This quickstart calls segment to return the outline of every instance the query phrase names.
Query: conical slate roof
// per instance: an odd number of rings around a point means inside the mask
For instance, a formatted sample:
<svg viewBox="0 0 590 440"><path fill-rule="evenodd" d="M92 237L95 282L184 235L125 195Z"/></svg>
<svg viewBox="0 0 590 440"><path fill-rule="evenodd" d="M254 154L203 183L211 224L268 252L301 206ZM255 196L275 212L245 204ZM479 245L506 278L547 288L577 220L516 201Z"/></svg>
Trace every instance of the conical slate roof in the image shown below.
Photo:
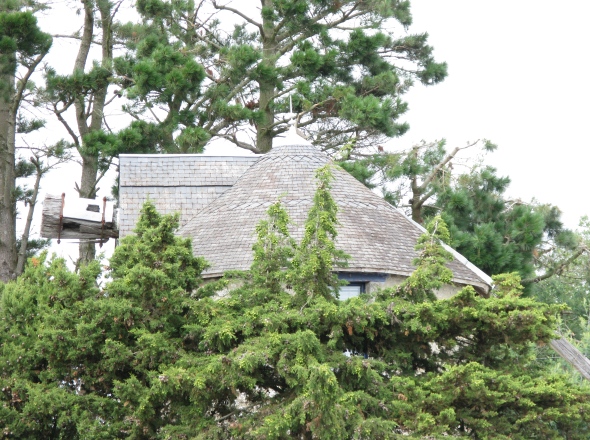
<svg viewBox="0 0 590 440"><path fill-rule="evenodd" d="M315 173L318 168L331 161L328 156L298 136L297 145L290 145L293 141L290 136L256 162L237 180L235 184L186 223L179 231L181 235L192 237L195 254L204 256L211 266L203 275L207 277L219 277L227 270L248 270L253 259L252 246L256 239L255 228L260 220L266 218L266 209L280 198L287 210L293 223L291 230L292 237L299 241L303 234L303 228L316 188ZM332 172L334 176L331 193L339 208L337 246L351 256L348 267L339 271L346 272L388 274L407 276L415 269L412 263L417 254L414 248L423 229L338 166L334 166ZM488 290L489 278L455 252L456 259L449 263L456 283L473 285Z"/></svg>

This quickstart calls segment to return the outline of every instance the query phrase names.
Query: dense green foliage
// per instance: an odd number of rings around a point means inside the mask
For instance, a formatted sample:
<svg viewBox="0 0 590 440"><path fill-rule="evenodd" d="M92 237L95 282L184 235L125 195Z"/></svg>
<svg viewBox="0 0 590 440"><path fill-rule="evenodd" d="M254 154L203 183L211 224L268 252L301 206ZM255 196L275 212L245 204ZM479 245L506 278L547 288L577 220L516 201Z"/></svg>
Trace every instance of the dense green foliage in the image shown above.
<svg viewBox="0 0 590 440"><path fill-rule="evenodd" d="M51 36L41 31L33 12L38 6L35 1L8 0L0 3L0 226L0 281L7 281L13 279L19 274L16 231L17 201L23 197L23 191L16 184L16 179L22 175L18 167L18 157L16 153L16 131L31 131L43 124L39 121L26 121L21 108L25 97L32 86L30 79L48 51L52 42ZM26 253L26 243L22 253ZM17 71L20 75L17 82Z"/></svg>
<svg viewBox="0 0 590 440"><path fill-rule="evenodd" d="M163 415L168 413L174 416L192 406L181 389L173 402L158 390L164 383L159 374L162 370L177 363L186 350L193 351L195 342L183 328L191 314L191 293L199 281L199 275L204 266L203 260L193 257L188 241L172 236L178 220L173 217L160 218L153 206L146 205L136 236L127 238L112 258L112 280L105 290L97 287L95 282L101 271L97 261L80 269L79 274L70 273L62 260L55 260L46 265L44 258L34 259L25 272L15 283L3 286L1 301L2 395L3 405L0 411L4 438L34 439L73 438L154 438L157 430L172 422Z"/></svg>
<svg viewBox="0 0 590 440"><path fill-rule="evenodd" d="M15 73L16 69L19 64L27 65L34 57L49 50L52 42L51 36L41 31L37 24L37 20L33 13L25 7L22 1L5 1L0 7L0 74L11 73ZM9 84L4 83L2 86L3 93L12 92L5 89Z"/></svg>
<svg viewBox="0 0 590 440"><path fill-rule="evenodd" d="M451 245L477 266L489 274L496 274L515 271L519 272L525 284L529 284L534 278L535 273L544 273L550 276L566 260L572 256L580 256L580 239L560 221L561 211L555 206L524 202L518 199L510 199L504 194L511 180L507 177L499 177L493 167L484 166L474 170L469 174L459 175L456 181L438 193L436 203L449 226L451 233ZM540 258L551 250L551 257Z"/></svg>
<svg viewBox="0 0 590 440"><path fill-rule="evenodd" d="M534 274L533 259L533 250L543 243L545 228L544 216L532 205L509 201L504 195L510 181L509 177L497 177L496 170L490 167L484 167L469 174L461 175L454 184L439 193L436 205L442 208L443 216L449 225L452 236L452 246L477 266L489 274L517 271L524 277Z"/></svg>
<svg viewBox="0 0 590 440"><path fill-rule="evenodd" d="M409 127L398 120L408 108L402 97L416 80L430 85L442 81L446 75L446 64L435 62L425 34L408 34L405 30L411 24L410 3L406 1L380 0L347 0L335 2L320 0L261 0L257 8L254 1L248 3L251 7L236 7L211 0L192 1L141 0L136 4L143 23L121 26L118 34L127 40L129 53L114 62L126 95L134 101L127 109L134 117L152 120L146 123L161 149L194 152L212 137L227 139L241 147L260 152L270 151L273 138L287 130L290 95L301 127L319 144L326 148L337 148L352 136L361 146L378 136L399 136Z"/></svg>
<svg viewBox="0 0 590 440"><path fill-rule="evenodd" d="M292 262L293 268L289 281L300 300L311 299L316 293L326 298L330 298L342 283L334 271L339 267L345 267L348 256L344 252L337 249L334 241L337 235L337 206L330 193L331 183L333 179L329 164L317 170L316 177L318 181L318 185L305 227L304 235L301 244L296 248Z"/></svg>
<svg viewBox="0 0 590 440"><path fill-rule="evenodd" d="M331 280L319 276L316 285L296 276L301 266L291 263L302 250L288 236L288 217L279 203L269 207L269 219L259 225L252 272L242 275L240 284L229 278L197 288L205 262L193 256L189 240L174 237L177 218L159 216L151 204L145 205L135 235L125 238L111 260L111 282L101 288L94 283L101 271L97 262L82 268L78 274L70 273L62 260L33 259L22 277L0 288L0 422L3 438L38 439L78 439L318 438L329 439L457 437L490 438L588 438L590 395L584 386L574 385L562 376L542 373L535 362L531 344L547 342L554 335L555 313L562 309L522 297L517 275L496 277L497 288L490 298L481 297L469 286L449 300L436 300L433 294L447 275L441 265L446 257L432 234L444 238L448 233L439 218L419 245L418 271L397 289L374 292L341 302L326 289ZM325 236L334 225L330 214L316 226L315 236ZM284 279L291 280L295 293L287 293L282 287ZM323 183L322 174L314 208L319 209ZM307 254L324 250L308 243ZM305 303L299 292L304 283Z"/></svg>

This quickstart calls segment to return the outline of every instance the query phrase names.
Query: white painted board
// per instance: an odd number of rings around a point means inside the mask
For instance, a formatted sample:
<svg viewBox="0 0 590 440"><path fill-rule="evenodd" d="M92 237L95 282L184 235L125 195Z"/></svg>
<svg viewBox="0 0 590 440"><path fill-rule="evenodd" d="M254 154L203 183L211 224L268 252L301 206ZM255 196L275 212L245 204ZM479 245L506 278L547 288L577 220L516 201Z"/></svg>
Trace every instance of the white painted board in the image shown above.
<svg viewBox="0 0 590 440"><path fill-rule="evenodd" d="M64 218L84 220L93 222L102 223L103 205L104 203L102 199L90 199L78 198L74 195L69 196L66 194L64 205L63 214ZM106 201L105 218L105 222L112 223L114 218L114 202Z"/></svg>

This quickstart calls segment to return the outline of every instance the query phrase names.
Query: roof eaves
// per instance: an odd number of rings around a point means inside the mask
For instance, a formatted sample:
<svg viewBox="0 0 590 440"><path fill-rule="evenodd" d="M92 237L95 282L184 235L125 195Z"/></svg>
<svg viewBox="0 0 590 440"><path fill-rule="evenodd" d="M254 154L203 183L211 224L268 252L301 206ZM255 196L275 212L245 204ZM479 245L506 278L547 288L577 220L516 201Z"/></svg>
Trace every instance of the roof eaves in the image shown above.
<svg viewBox="0 0 590 440"><path fill-rule="evenodd" d="M338 272L370 273L386 273L390 275L397 275L401 276L408 277L414 272L410 271L398 270L393 271L388 268L368 268L350 267L348 268L340 268ZM487 291L491 286L483 282L479 282L458 277L454 277L453 280L454 283L464 285L471 285L485 289Z"/></svg>
<svg viewBox="0 0 590 440"><path fill-rule="evenodd" d="M448 245L441 242L444 248L451 253L458 262L462 264L471 271L478 277L483 281L482 288L485 284L489 290L493 285L493 281L489 275L488 275L472 263L465 257L457 251ZM392 207L392 209L395 209L402 214L405 219L413 224L425 233L429 232L421 225L405 215L401 210ZM472 281L469 281L464 284L473 284Z"/></svg>

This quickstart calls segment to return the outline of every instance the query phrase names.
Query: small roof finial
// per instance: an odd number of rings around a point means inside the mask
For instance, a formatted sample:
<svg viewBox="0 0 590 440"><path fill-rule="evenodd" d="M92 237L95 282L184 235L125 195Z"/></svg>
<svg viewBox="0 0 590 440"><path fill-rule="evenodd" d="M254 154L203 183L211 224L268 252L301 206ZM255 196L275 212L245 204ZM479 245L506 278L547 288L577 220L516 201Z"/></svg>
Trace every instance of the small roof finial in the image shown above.
<svg viewBox="0 0 590 440"><path fill-rule="evenodd" d="M289 113L286 118L289 129L284 134L277 137L273 140L273 146L277 147L280 146L305 145L313 145L307 140L307 136L297 127L297 113L293 112L293 96L289 94Z"/></svg>
<svg viewBox="0 0 590 440"><path fill-rule="evenodd" d="M301 131L297 128L298 124L298 115L293 111L293 107L292 96L290 93L289 98L289 108L290 110L288 118L289 130L294 130L298 132L301 137L302 135Z"/></svg>
<svg viewBox="0 0 590 440"><path fill-rule="evenodd" d="M287 131L283 136L277 137L273 143L274 146L308 145L312 145L307 139L303 132L297 127L298 122L297 114L293 110L292 95L289 95L289 114L287 118L287 122L289 127Z"/></svg>

